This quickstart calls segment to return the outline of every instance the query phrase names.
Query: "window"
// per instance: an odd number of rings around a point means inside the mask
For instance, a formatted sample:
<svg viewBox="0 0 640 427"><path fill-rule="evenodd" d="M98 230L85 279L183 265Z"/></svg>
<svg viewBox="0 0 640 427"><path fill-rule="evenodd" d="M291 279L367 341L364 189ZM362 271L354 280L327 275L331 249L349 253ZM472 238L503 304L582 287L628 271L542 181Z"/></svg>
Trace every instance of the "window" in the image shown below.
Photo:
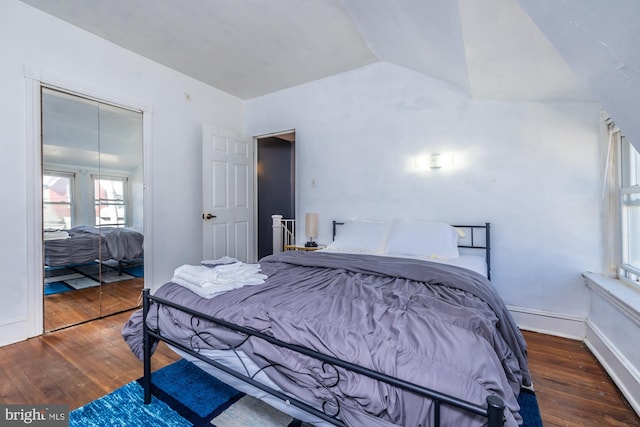
<svg viewBox="0 0 640 427"><path fill-rule="evenodd" d="M95 212L95 222L96 226L125 227L127 224L126 218L127 210L126 196L127 182L127 178L97 176L93 176L94 186Z"/></svg>
<svg viewBox="0 0 640 427"><path fill-rule="evenodd" d="M619 128L612 121L608 120L607 125L609 140L606 177L607 183L605 190L608 194L609 203L607 229L610 271L615 273L617 277L624 279L640 287L640 155L636 149L627 139Z"/></svg>
<svg viewBox="0 0 640 427"><path fill-rule="evenodd" d="M43 225L44 229L65 230L72 227L73 220L72 216L73 210L73 202L74 174L62 172L45 171L43 175Z"/></svg>
<svg viewBox="0 0 640 427"><path fill-rule="evenodd" d="M638 282L640 281L640 155L633 145L618 130L619 136L620 153L619 157L620 161L620 193L619 197L620 205L621 241L622 245L621 250L620 276Z"/></svg>

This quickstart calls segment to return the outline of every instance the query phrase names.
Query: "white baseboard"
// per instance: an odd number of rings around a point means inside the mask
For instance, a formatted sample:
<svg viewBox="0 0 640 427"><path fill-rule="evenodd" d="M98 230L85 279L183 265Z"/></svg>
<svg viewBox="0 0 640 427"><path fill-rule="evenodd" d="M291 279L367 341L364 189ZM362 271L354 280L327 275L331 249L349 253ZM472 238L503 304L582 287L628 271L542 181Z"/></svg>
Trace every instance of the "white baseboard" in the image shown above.
<svg viewBox="0 0 640 427"><path fill-rule="evenodd" d="M587 320L586 325L586 336L584 341L587 346L604 368L637 414L640 415L640 371L619 352L616 347L594 324Z"/></svg>
<svg viewBox="0 0 640 427"><path fill-rule="evenodd" d="M0 347L22 341L28 338L27 332L28 319L24 316L19 318L10 319L3 321L0 325Z"/></svg>
<svg viewBox="0 0 640 427"><path fill-rule="evenodd" d="M536 332L582 341L585 336L585 319L577 316L563 314L514 306L507 306L517 324L521 329Z"/></svg>

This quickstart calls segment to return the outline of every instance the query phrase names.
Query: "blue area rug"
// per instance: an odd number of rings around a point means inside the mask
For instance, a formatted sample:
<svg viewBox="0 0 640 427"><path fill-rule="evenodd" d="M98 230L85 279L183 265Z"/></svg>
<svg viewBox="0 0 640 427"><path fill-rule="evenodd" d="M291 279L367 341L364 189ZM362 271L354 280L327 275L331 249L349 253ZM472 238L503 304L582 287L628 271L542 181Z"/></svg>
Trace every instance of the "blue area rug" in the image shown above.
<svg viewBox="0 0 640 427"><path fill-rule="evenodd" d="M62 282L53 282L49 283L45 283L44 288L44 295L51 295L59 293L62 293L74 290L75 289Z"/></svg>
<svg viewBox="0 0 640 427"><path fill-rule="evenodd" d="M286 427L293 419L257 400L238 391L209 375L191 363L182 359L153 373L152 378L153 399L149 405L143 404L143 389L140 383L141 379L132 382L101 398L73 411L69 415L69 427L137 426L154 427L167 426L228 427L235 426ZM542 427L537 401L534 393L523 389L518 399L524 421L523 427Z"/></svg>
<svg viewBox="0 0 640 427"><path fill-rule="evenodd" d="M205 426L212 427L211 420L244 395L238 391L209 375L191 363L181 360L153 373L152 378L153 401L147 406L143 401L143 389L140 383L141 379L134 381L107 395L71 412L69 416L70 426L86 426L90 427L119 426L125 427L136 426Z"/></svg>
<svg viewBox="0 0 640 427"><path fill-rule="evenodd" d="M144 277L144 266L142 265L136 265L138 266L128 267L123 269L124 272L130 275L135 277L140 278Z"/></svg>
<svg viewBox="0 0 640 427"><path fill-rule="evenodd" d="M526 389L522 389L518 397L518 402L520 406L520 413L523 419L523 423L521 427L542 427L542 421L536 396L534 392Z"/></svg>
<svg viewBox="0 0 640 427"><path fill-rule="evenodd" d="M193 425L164 402L154 397L149 405L143 405L143 388L136 382L132 382L101 398L73 411L69 415L69 426L99 427L114 426L128 427L137 426L168 426L185 427Z"/></svg>
<svg viewBox="0 0 640 427"><path fill-rule="evenodd" d="M122 270L122 275L120 272L118 262L110 260L100 264L96 262L81 264L76 264L59 267L51 267L45 266L44 273L45 278L44 291L45 296L81 289L96 287L102 284L114 283L125 280L144 277L144 266L141 264L130 265Z"/></svg>

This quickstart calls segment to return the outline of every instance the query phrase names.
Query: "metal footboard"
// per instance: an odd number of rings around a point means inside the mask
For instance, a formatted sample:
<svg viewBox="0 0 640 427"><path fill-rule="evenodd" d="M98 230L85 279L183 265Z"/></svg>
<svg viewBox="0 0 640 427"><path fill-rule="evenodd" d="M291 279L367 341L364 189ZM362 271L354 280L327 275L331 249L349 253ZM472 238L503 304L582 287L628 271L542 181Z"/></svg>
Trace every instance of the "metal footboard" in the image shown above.
<svg viewBox="0 0 640 427"><path fill-rule="evenodd" d="M487 408L391 376L345 361L326 355L305 347L286 343L268 335L212 317L164 299L156 297L151 295L149 289L144 289L143 294L143 302L144 376L143 383L145 404L151 403L151 367L152 343L153 339L165 342L220 370L252 385L266 392L331 424L338 426L346 426L339 418L339 414L328 414L313 407L304 402L261 383L253 378L233 370L215 361L211 360L187 347L167 337L163 336L159 330L153 330L148 327L146 320L152 304L168 306L191 315L198 319L202 319L249 336L253 336L264 340L270 343L305 355L317 359L330 366L343 368L351 371L411 392L430 399L434 402L433 426L440 427L440 410L442 405L456 408L487 418L487 427L493 427L504 426L504 416L505 404L499 397L490 395L486 398Z"/></svg>

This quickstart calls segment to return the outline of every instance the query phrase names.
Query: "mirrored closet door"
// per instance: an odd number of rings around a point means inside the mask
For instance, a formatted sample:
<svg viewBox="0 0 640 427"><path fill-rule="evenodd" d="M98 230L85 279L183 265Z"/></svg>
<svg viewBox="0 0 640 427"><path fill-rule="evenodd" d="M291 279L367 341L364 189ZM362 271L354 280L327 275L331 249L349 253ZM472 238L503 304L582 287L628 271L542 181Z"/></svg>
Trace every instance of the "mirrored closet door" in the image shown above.
<svg viewBox="0 0 640 427"><path fill-rule="evenodd" d="M44 331L51 331L126 310L137 306L140 293L144 286L143 221L143 184L142 113L64 92L57 89L42 87L42 170L44 289Z"/></svg>

